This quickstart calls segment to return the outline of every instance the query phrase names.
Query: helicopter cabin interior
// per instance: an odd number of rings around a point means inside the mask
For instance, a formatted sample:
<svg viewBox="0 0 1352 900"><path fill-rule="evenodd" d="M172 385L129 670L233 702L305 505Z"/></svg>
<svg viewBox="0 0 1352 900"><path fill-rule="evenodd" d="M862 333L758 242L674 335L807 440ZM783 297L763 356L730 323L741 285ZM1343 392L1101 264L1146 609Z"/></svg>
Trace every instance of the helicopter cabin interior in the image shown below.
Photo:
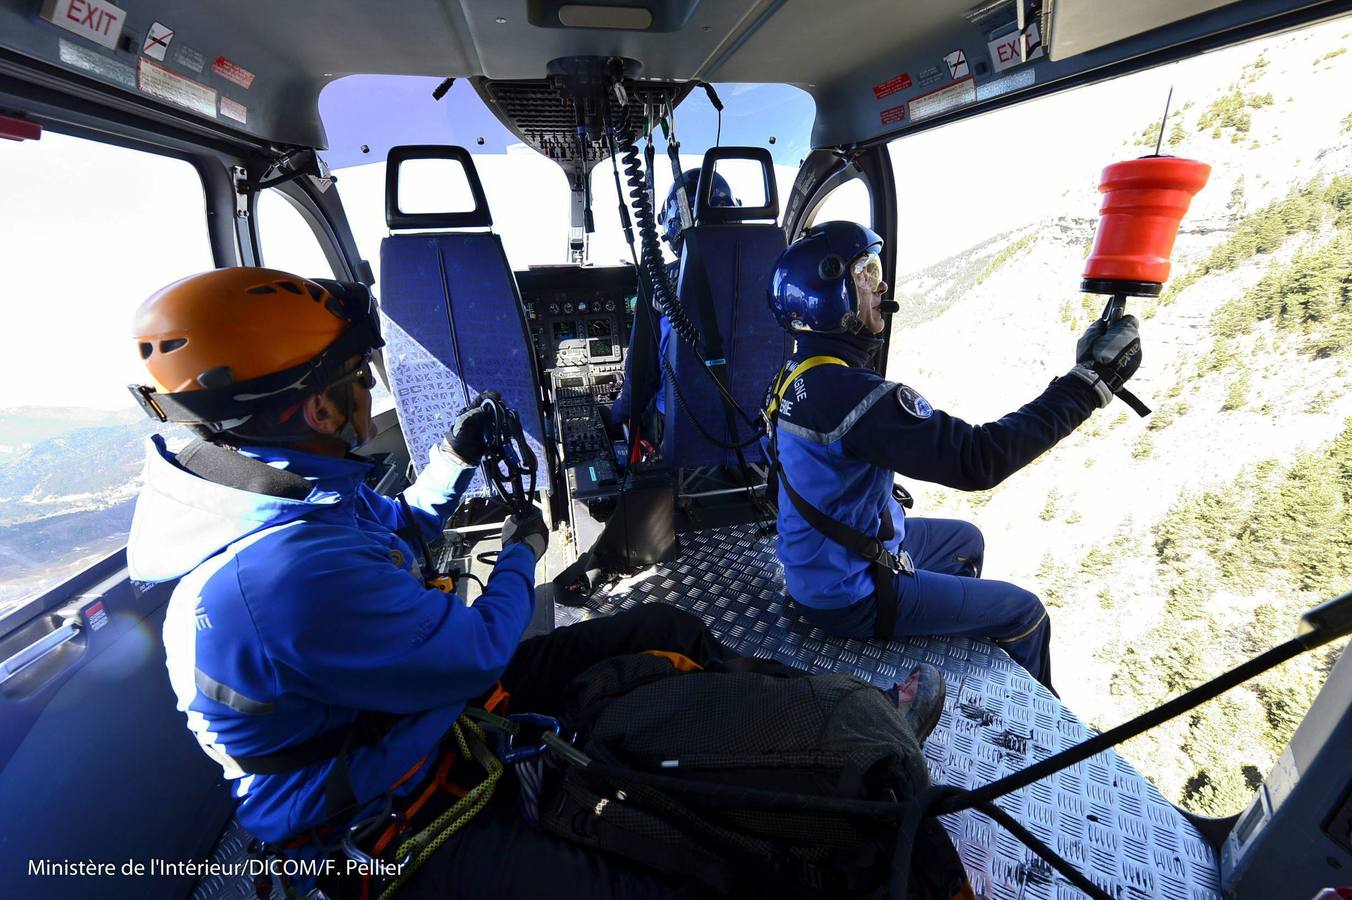
<svg viewBox="0 0 1352 900"><path fill-rule="evenodd" d="M386 343L377 368L393 404L378 417L380 436L360 451L381 464L378 490L392 494L410 483L457 411L477 392L493 388L520 417L521 466L481 473L432 554L439 571L458 571L470 600L498 545L506 489L529 492L554 533L539 569L534 633L654 601L692 610L741 653L889 685L922 660L942 669L950 701L924 751L934 780L972 789L1086 739L1092 730L991 642L970 639L844 640L809 627L786 608L757 429L765 388L793 348L765 307L766 282L777 258L838 186L857 181L867 191L872 228L885 239L884 280L894 282L898 218L913 214L886 158L887 143L973 116L1343 14L1352 3L1308 0L992 0L988 2L711 0L419 0L398 5L310 0L265 5L156 0L0 0L0 136L21 141L63 134L188 161L201 181L212 266L265 265L255 211L264 190L279 191L312 229L336 278L370 284L383 315ZM33 859L239 859L247 847L218 766L203 756L175 707L156 640L173 584L134 584L122 549L92 563L0 620L0 882L7 896L88 897L89 883L24 875ZM1185 814L1111 749L999 800L1000 806L1116 898L1306 898L1352 869L1348 824L1351 664L1342 660L1275 770L1237 822ZM562 168L570 189L567 263L522 267L509 258L470 151L454 144L402 143L387 155L378 273L357 247L340 179L328 170L320 91L349 74L430 76L469 83L491 115L524 146ZM706 175L742 167L751 197L735 208L697 196L667 301L695 325L705 346L653 341L661 298L645 254L657 247L650 177L664 156L642 158L647 136L689 96L723 104L712 84L794 84L814 101L809 150L783 193L765 146L690 147ZM1076 890L988 817L972 809L943 818L978 894L993 898L1065 898ZM251 895L248 879L181 874L100 881L99 897L225 898ZM593 169L632 202L632 257L614 265L593 259ZM652 421L611 422L608 411L635 368L658 366L668 388L665 409ZM455 208L432 208L408 180L421 171L464 184ZM986 47L1003 38L1015 54L998 67ZM720 343L721 374L705 364L711 335ZM129 313L140 298L107 297Z"/></svg>

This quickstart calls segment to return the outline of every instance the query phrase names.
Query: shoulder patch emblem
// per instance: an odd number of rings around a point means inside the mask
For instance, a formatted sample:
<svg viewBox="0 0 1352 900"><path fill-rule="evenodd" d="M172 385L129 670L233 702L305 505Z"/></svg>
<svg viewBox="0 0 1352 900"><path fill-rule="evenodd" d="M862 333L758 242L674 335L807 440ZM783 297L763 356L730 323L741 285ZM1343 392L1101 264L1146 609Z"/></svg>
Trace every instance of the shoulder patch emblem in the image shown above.
<svg viewBox="0 0 1352 900"><path fill-rule="evenodd" d="M899 404L904 411L919 419L928 419L933 413L933 408L928 401L915 390L905 385L899 385L896 391L896 397Z"/></svg>

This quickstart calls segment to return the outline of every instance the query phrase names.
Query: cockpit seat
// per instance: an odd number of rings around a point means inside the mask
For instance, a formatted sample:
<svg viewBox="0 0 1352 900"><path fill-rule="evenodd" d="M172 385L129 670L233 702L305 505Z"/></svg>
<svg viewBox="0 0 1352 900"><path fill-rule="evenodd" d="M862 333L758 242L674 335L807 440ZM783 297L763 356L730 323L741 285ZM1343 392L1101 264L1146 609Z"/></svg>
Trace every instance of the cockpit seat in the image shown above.
<svg viewBox="0 0 1352 900"><path fill-rule="evenodd" d="M721 374L730 394L747 417L756 422L768 384L791 350L791 340L770 315L766 299L769 277L786 244L784 233L776 223L779 211L772 159L764 148L724 147L711 149L704 158L695 205L693 226L684 232L677 281L678 304L710 347L713 330L721 341L721 352L708 360L710 372ZM737 452L718 446L744 442L754 434L752 426L734 411L730 417L719 388L704 370L705 363L686 342L675 337L669 342L666 359L675 377L678 397L668 388L663 435L663 456L678 469L739 465ZM721 159L748 159L762 164L765 205L757 207L712 206L710 194L715 163ZM754 444L742 452L748 462L761 460Z"/></svg>
<svg viewBox="0 0 1352 900"><path fill-rule="evenodd" d="M550 490L539 373L519 293L501 241L491 230L492 220L481 183L468 150L458 146L410 145L394 147L388 153L386 179L386 222L393 233L381 242L380 298L385 320L385 361L409 453L418 472L427 463L429 448L441 439L465 405L482 390L497 390L505 403L518 411L526 437L542 468L536 485L543 494ZM449 160L462 166L475 207L467 212L405 213L399 207L400 165L409 160ZM480 471L469 489L469 497L487 497L491 490Z"/></svg>

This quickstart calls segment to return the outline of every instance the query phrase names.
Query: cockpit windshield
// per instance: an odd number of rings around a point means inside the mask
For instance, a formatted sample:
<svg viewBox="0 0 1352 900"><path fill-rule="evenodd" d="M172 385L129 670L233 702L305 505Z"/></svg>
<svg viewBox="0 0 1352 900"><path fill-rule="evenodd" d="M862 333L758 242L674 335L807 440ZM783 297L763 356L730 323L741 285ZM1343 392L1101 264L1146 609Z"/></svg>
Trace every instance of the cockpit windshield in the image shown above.
<svg viewBox="0 0 1352 900"><path fill-rule="evenodd" d="M485 190L497 233L501 235L509 261L516 269L569 262L570 191L564 171L524 143L495 117L468 81L458 79L440 101L432 99L440 79L414 76L354 75L331 82L320 95L320 112L328 137L328 149L321 154L340 181L343 201L359 248L379 275L379 240L388 233L384 217L385 158L390 147L405 144L451 144L470 150ZM705 150L718 144L763 147L772 155L781 204L791 187L799 165L809 151L815 104L808 93L789 84L715 84L713 88L725 107L720 115L702 89L693 90L675 111L681 169L699 168ZM630 259L617 212L614 172L608 160L592 169L591 184L595 229L589 240L588 260L609 265ZM757 168L732 165L718 170L729 180L735 196L757 197L762 189ZM654 189L659 204L674 180L666 135L657 132Z"/></svg>

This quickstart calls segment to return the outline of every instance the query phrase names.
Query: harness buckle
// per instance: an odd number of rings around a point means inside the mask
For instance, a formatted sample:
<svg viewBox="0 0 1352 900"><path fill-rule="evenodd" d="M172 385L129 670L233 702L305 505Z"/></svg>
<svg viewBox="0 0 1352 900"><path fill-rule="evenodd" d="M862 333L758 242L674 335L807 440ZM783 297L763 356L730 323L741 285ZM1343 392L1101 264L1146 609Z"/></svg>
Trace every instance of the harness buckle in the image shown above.
<svg viewBox="0 0 1352 900"><path fill-rule="evenodd" d="M879 563L890 569L893 574L902 574L913 576L916 570L912 559L908 552L901 548L898 553L894 554L883 545L882 541L875 538L873 543L876 550L874 561Z"/></svg>
<svg viewBox="0 0 1352 900"><path fill-rule="evenodd" d="M916 568L909 553L903 549L901 549L897 558L899 563L901 572L909 576L914 576L916 572Z"/></svg>

